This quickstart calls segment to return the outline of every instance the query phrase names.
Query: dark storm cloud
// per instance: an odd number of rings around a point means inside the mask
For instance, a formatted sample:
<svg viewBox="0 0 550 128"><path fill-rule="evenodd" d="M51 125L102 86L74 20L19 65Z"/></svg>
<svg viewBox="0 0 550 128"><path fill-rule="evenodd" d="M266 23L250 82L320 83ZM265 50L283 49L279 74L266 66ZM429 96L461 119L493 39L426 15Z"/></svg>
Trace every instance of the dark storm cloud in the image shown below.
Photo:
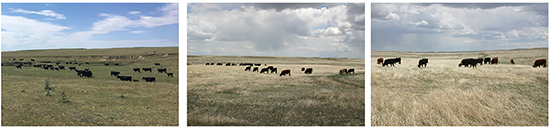
<svg viewBox="0 0 550 128"><path fill-rule="evenodd" d="M291 9L310 8L317 8L322 6L325 5L329 7L332 7L340 4L324 3L249 3L244 5L252 6L256 8L265 10L270 9L274 9L278 12L279 12L285 9Z"/></svg>
<svg viewBox="0 0 550 128"><path fill-rule="evenodd" d="M365 5L364 3L360 3L358 4L347 4L348 8L347 12L348 16L348 20L351 24L352 22L352 29L359 31L364 31L365 29L365 9Z"/></svg>

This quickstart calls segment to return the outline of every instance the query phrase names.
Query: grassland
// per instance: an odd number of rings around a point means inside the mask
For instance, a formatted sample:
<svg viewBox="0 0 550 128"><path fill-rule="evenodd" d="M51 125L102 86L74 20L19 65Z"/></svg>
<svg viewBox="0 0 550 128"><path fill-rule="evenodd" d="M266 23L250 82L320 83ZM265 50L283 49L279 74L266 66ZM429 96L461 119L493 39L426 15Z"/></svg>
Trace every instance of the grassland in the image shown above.
<svg viewBox="0 0 550 128"><path fill-rule="evenodd" d="M26 65L19 69L14 66L2 66L2 126L9 126L178 126L178 47L165 47L163 48L128 48L106 49L73 49L2 52L2 63L19 62L20 57L29 62L31 58L37 61L48 61L59 62L66 67L73 66L80 70L89 69L93 72L93 77L78 77L74 71L66 70L54 71L41 69ZM120 71L121 75L132 76L141 82L121 81L114 76L110 76L110 71ZM147 67L153 68L153 72L144 72L140 73L134 72L131 68L145 68ZM167 68L168 72L174 73L174 77L169 77L164 73L157 73L156 68ZM46 80L49 80L49 85L53 87L49 97L44 89ZM59 103L62 91L66 93L66 98L71 102L65 103ZM156 82L146 82L140 77L157 77ZM88 62L91 64L76 65L62 63L67 61L76 62ZM119 66L104 66L103 63L120 64ZM160 63L162 66L156 66L152 63ZM7 59L17 58L16 61Z"/></svg>
<svg viewBox="0 0 550 128"><path fill-rule="evenodd" d="M548 58L548 48L538 48L536 49L503 50L495 51L436 53L423 53L376 51L372 51L371 57L371 126L548 126L548 68L532 68L534 60L542 58ZM499 65L480 65L476 68L457 67L462 58L477 58L479 57L499 57ZM402 64L397 64L393 67L386 67L376 64L376 58L395 58L402 57ZM426 68L418 68L417 63L422 58L428 58L429 62ZM515 65L510 64L509 58L514 58Z"/></svg>
<svg viewBox="0 0 550 128"><path fill-rule="evenodd" d="M364 59L324 58L290 57L267 57L245 56L197 56L189 55L187 61L193 65L187 66L187 96L188 104L187 123L191 126L225 126L229 125L238 126L356 126L365 125L365 93L364 89L365 81ZM257 72L244 71L245 66L206 66L205 63L262 63L260 68L265 68L264 64L278 68L279 73L284 69L291 69L291 76L280 76L276 74L261 74ZM337 75L338 71L343 68L355 68L355 74ZM313 68L313 73L307 75L299 70L303 67Z"/></svg>

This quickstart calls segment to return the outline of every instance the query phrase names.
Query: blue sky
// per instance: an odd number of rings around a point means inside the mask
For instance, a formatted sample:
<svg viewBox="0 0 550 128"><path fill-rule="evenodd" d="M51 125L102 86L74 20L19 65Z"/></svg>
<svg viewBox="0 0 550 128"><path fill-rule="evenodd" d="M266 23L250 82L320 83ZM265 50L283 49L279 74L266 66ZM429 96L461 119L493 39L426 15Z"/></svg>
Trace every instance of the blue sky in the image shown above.
<svg viewBox="0 0 550 128"><path fill-rule="evenodd" d="M2 51L28 50L35 49L83 48L107 48L130 47L178 47L178 21L179 11L178 3L2 3Z"/></svg>
<svg viewBox="0 0 550 128"><path fill-rule="evenodd" d="M371 50L376 51L414 51L418 52L445 51L473 51L496 50L548 47L548 3L437 3L371 3Z"/></svg>
<svg viewBox="0 0 550 128"><path fill-rule="evenodd" d="M365 3L187 3L187 53L190 55L222 55L245 56L282 56L305 57L328 57L351 58L365 58Z"/></svg>

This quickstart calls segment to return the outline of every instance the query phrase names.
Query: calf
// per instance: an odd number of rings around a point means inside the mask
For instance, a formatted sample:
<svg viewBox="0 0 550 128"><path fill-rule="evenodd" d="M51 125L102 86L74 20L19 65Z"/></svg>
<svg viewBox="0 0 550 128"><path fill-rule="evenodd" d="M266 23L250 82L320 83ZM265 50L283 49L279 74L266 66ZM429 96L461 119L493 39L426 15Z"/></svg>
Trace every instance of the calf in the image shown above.
<svg viewBox="0 0 550 128"><path fill-rule="evenodd" d="M290 69L284 69L286 70L282 70L280 76L282 76L288 74L290 76L291 76L290 71Z"/></svg>
<svg viewBox="0 0 550 128"><path fill-rule="evenodd" d="M118 78L122 81L131 81L132 80L132 76L117 76L117 78Z"/></svg>
<svg viewBox="0 0 550 128"><path fill-rule="evenodd" d="M153 77L144 77L141 79L143 79L147 82L155 82L155 79L157 78Z"/></svg>
<svg viewBox="0 0 550 128"><path fill-rule="evenodd" d="M383 62L383 58L378 58L377 60L377 64L382 64Z"/></svg>
<svg viewBox="0 0 550 128"><path fill-rule="evenodd" d="M339 74L342 75L345 73L346 75L348 73L347 69L341 69L340 71L339 69Z"/></svg>
<svg viewBox="0 0 550 128"><path fill-rule="evenodd" d="M515 64L514 60L512 59L510 59L511 64Z"/></svg>
<svg viewBox="0 0 550 128"><path fill-rule="evenodd" d="M270 73L268 71L270 70L267 68L262 68L260 72L261 73L265 72L268 73Z"/></svg>
<svg viewBox="0 0 550 128"><path fill-rule="evenodd" d="M537 59L534 63L533 68L542 66L545 67L546 67L546 61L548 60L544 59Z"/></svg>
<svg viewBox="0 0 550 128"><path fill-rule="evenodd" d="M162 72L166 73L166 68L162 68L164 69L157 69L159 73L163 73Z"/></svg>
<svg viewBox="0 0 550 128"><path fill-rule="evenodd" d="M120 72L116 71L111 71L111 76L115 75L113 76L119 76Z"/></svg>
<svg viewBox="0 0 550 128"><path fill-rule="evenodd" d="M169 76L173 77L173 73L167 73L167 77L171 77Z"/></svg>
<svg viewBox="0 0 550 128"><path fill-rule="evenodd" d="M426 67L428 62L428 59L423 59L419 60L418 68L420 68L422 66Z"/></svg>
<svg viewBox="0 0 550 128"><path fill-rule="evenodd" d="M140 68L133 68L134 72L140 72Z"/></svg>
<svg viewBox="0 0 550 128"><path fill-rule="evenodd" d="M303 67L302 66L301 71L305 71L305 68Z"/></svg>
<svg viewBox="0 0 550 128"><path fill-rule="evenodd" d="M305 74L312 74L312 70L314 70L312 68L308 68L306 69L305 70Z"/></svg>

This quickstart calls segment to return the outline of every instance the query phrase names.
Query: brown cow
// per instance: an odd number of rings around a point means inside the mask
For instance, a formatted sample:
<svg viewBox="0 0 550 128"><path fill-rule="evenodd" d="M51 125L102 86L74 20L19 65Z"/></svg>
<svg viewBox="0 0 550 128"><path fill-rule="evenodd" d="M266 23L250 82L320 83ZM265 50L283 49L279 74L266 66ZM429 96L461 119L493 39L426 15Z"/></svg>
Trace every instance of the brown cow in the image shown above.
<svg viewBox="0 0 550 128"><path fill-rule="evenodd" d="M510 59L511 64L515 64L514 60L512 59Z"/></svg>
<svg viewBox="0 0 550 128"><path fill-rule="evenodd" d="M282 70L280 76L282 76L288 74L290 76L291 76L290 71L290 69L284 69L286 70Z"/></svg>
<svg viewBox="0 0 550 128"><path fill-rule="evenodd" d="M347 69L341 69L339 72L340 75L343 75L345 72L347 75L347 72L348 74Z"/></svg>
<svg viewBox="0 0 550 128"><path fill-rule="evenodd" d="M382 58L378 58L377 60L377 64L382 64L384 59Z"/></svg>
<svg viewBox="0 0 550 128"><path fill-rule="evenodd" d="M544 59L539 59L535 61L533 67L533 68L537 67L541 67L539 66L543 65L541 66L546 67L546 61L548 60Z"/></svg>
<svg viewBox="0 0 550 128"><path fill-rule="evenodd" d="M495 57L491 60L491 64L498 64L498 57Z"/></svg>

